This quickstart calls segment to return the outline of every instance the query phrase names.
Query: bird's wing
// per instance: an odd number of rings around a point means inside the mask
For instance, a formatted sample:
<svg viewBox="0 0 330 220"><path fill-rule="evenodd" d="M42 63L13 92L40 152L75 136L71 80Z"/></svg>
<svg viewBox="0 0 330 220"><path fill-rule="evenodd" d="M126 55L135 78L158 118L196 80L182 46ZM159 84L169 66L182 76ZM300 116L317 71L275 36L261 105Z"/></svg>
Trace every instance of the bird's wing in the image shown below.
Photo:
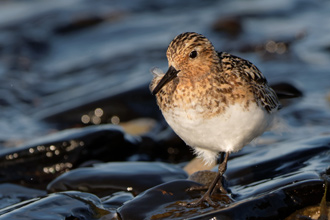
<svg viewBox="0 0 330 220"><path fill-rule="evenodd" d="M248 82L253 90L255 98L256 98L257 102L267 110L267 112L271 113L281 108L281 105L275 92L271 87L269 87L266 79L261 72L255 65L248 61L239 57L230 54L225 52L218 53L221 62L222 68L229 68L233 70L235 69L239 76L245 79L246 82Z"/></svg>

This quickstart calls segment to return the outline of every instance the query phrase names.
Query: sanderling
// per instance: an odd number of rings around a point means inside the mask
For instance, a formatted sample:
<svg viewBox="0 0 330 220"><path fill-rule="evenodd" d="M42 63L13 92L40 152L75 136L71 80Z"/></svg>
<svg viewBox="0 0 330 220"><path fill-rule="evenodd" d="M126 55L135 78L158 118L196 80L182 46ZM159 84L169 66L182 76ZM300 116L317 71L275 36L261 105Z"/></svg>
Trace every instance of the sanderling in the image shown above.
<svg viewBox="0 0 330 220"><path fill-rule="evenodd" d="M157 102L165 119L177 135L193 148L195 153L207 163L215 162L220 152L223 159L219 166L217 175L202 198L188 204L193 207L204 202L214 206L211 196L217 184L223 193L227 193L221 183L222 177L226 170L229 153L238 151L269 128L280 105L276 94L273 89L268 86L266 79L256 66L248 61L225 52L217 52L211 42L205 36L192 32L181 34L174 38L167 49L168 69L165 74L155 73L150 86L153 95L156 95Z"/></svg>

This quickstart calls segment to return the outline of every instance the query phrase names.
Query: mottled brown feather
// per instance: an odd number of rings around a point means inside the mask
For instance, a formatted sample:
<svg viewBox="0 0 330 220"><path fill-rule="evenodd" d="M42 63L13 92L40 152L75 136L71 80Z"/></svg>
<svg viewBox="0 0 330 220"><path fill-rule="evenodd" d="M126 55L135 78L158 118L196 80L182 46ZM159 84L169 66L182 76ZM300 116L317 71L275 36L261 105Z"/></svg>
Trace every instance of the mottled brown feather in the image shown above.
<svg viewBox="0 0 330 220"><path fill-rule="evenodd" d="M222 67L222 71L229 71L232 73L238 73L240 77L246 81L251 87L258 104L265 108L270 113L281 108L278 98L274 90L270 87L269 87L266 79L261 72L255 65L248 61L239 57L230 54L225 52L219 52L218 55L221 62Z"/></svg>
<svg viewBox="0 0 330 220"><path fill-rule="evenodd" d="M169 66L173 66L176 70L180 70L178 77L164 86L156 96L159 107L164 110L178 107L185 111L193 109L197 109L201 106L209 106L200 113L205 118L209 118L226 110L227 107L236 103L240 103L247 109L251 103L256 103L270 113L278 109L280 105L275 92L268 86L267 81L257 67L248 61L225 52L218 53L208 39L203 36L196 33L189 32L178 35L170 44L167 51L167 57L169 62ZM201 57L201 60L196 59L192 62L189 55L192 50L197 50ZM162 78L160 77L155 77L150 85L151 92Z"/></svg>

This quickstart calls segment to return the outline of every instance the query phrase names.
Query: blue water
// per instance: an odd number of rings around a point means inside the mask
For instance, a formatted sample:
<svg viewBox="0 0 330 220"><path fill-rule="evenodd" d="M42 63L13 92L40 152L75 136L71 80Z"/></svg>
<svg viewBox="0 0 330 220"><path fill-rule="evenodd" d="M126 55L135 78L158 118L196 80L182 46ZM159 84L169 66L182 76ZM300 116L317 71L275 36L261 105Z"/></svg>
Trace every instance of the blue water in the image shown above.
<svg viewBox="0 0 330 220"><path fill-rule="evenodd" d="M149 71L152 67L157 66L164 70L168 67L165 52L169 43L177 34L187 31L193 31L201 33L208 37L219 51L226 51L245 58L257 65L271 83L283 81L292 83L304 92L304 97L283 111L281 116L295 128L291 138L298 138L307 134L329 133L330 115L329 101L325 99L330 89L330 44L329 40L330 30L329 19L330 2L326 1L284 0L277 1L267 0L246 1L242 0L230 1L156 1L101 1L97 2L82 0L69 1L64 0L47 2L36 0L31 1L6 1L0 3L0 88L1 94L0 139L3 145L14 146L25 141L53 132L57 127L43 120L48 116L84 105L127 90L141 86L147 86L152 77ZM213 31L212 26L217 20L229 17L241 17L242 33L234 37L227 34ZM89 18L95 16L102 18L101 23L69 32L62 32L58 30L82 18ZM290 42L283 52L267 48L271 40L277 43ZM302 113L301 120L293 117L294 112ZM248 45L254 49L243 52Z"/></svg>

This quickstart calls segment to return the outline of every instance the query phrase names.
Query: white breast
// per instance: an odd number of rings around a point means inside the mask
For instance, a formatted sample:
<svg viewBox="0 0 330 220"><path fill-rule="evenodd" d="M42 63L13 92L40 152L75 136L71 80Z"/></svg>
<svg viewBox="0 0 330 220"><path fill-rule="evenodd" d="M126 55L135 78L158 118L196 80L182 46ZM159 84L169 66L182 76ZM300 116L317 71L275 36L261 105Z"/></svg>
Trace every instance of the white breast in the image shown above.
<svg viewBox="0 0 330 220"><path fill-rule="evenodd" d="M186 144L194 148L195 152L207 162L209 163L215 160L219 152L234 152L241 149L255 138L262 134L271 124L273 116L255 104L251 104L248 110L242 108L238 103L227 108L223 114L210 118L205 119L201 116L200 111L196 111L192 110L184 111L178 108L162 113L168 123L180 138L184 140Z"/></svg>

